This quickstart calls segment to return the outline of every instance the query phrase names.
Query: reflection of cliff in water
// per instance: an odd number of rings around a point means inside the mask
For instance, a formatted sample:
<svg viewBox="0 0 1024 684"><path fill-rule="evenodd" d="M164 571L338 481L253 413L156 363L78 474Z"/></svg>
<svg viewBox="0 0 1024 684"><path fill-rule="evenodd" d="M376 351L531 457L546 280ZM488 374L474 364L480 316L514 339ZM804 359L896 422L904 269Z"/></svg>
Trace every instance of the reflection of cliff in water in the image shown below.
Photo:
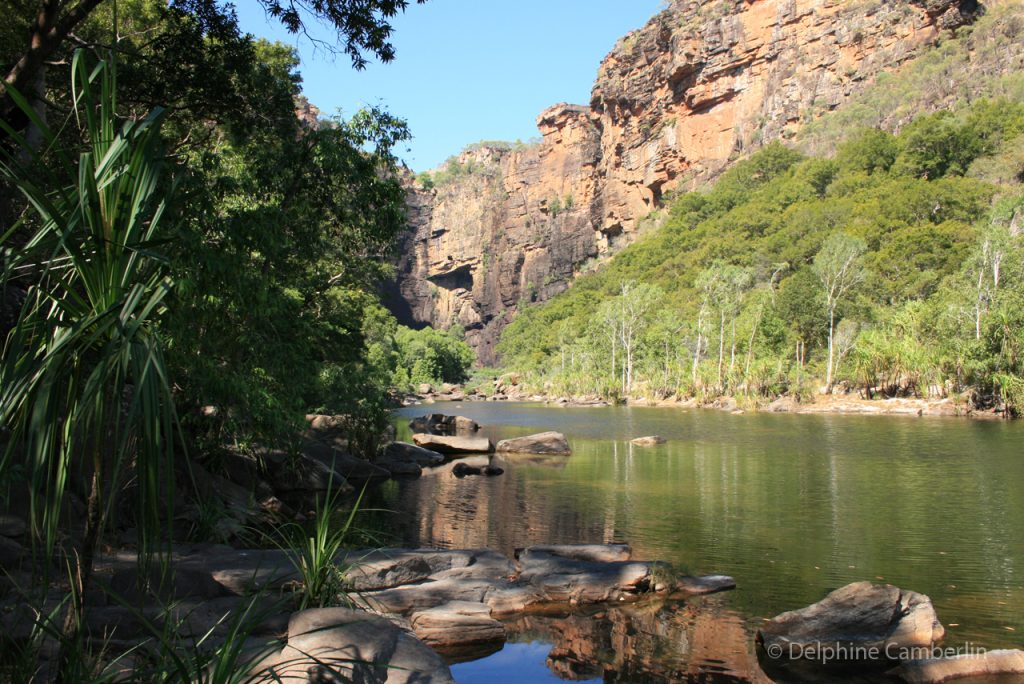
<svg viewBox="0 0 1024 684"><path fill-rule="evenodd" d="M549 457L542 463L526 460L508 459L496 455L459 459L471 465L485 465L489 462L505 469L504 475L494 477L476 476L457 478L451 472L453 462L437 468L425 469L421 479L389 481L371 499L372 505L392 511L385 526L400 539L403 546L424 546L446 548L491 548L511 555L515 548L536 544L565 543L607 543L621 541L615 534L614 516L609 515L599 522L588 512L563 497L538 496L537 488L543 481L532 482L528 472L535 469L565 469L566 457Z"/></svg>
<svg viewBox="0 0 1024 684"><path fill-rule="evenodd" d="M543 641L553 644L547 659L548 668L559 677L567 680L600 679L607 682L665 683L670 682L772 682L761 671L754 653L752 640L742 618L737 614L724 608L722 602L714 597L682 602L675 601L635 604L567 615L527 615L507 624L510 641Z"/></svg>

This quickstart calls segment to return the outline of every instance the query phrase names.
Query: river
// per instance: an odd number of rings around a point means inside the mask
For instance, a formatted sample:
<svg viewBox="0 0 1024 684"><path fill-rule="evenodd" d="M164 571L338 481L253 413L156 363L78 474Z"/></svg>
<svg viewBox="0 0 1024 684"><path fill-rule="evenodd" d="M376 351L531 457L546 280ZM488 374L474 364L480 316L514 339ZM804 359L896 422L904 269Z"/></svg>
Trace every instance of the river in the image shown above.
<svg viewBox="0 0 1024 684"><path fill-rule="evenodd" d="M736 591L681 603L650 604L578 615L525 618L510 626L510 642L499 652L452 666L459 684L558 681L766 681L753 646L753 633L764 618L818 601L830 590L859 579L885 582L930 595L947 630L947 646L1024 647L1024 424L947 418L771 414L637 407L558 407L527 403L465 402L409 407L396 412L400 438L409 439L407 419L433 411L475 418L492 440L547 430L563 431L573 446L570 458L493 458L506 472L503 476L455 478L448 473L389 482L375 493L373 502L391 512L374 514L394 544L459 548L490 547L507 553L530 544L627 542L638 559L663 559L691 572L732 574L738 585ZM653 434L665 436L667 444L645 448L629 445L630 438Z"/></svg>

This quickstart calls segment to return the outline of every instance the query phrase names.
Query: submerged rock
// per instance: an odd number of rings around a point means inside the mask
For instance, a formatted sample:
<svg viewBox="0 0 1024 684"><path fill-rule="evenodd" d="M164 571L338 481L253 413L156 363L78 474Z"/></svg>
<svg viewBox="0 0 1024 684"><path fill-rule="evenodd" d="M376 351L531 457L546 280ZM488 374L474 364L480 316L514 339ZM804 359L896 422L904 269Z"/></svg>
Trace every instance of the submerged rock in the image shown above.
<svg viewBox="0 0 1024 684"><path fill-rule="evenodd" d="M976 682L978 677L985 681L989 678L1004 677L1008 675L1024 675L1024 650L995 650L977 654L968 654L951 657L929 658L914 660L902 664L892 672L910 684L934 684L967 677Z"/></svg>
<svg viewBox="0 0 1024 684"><path fill-rule="evenodd" d="M553 431L549 431L531 435L499 441L496 447L496 452L504 452L538 454L548 454L567 455L571 453L569 445L564 435Z"/></svg>
<svg viewBox="0 0 1024 684"><path fill-rule="evenodd" d="M638 446L653 446L666 443L666 439L657 435L639 437L631 440L631 444Z"/></svg>
<svg viewBox="0 0 1024 684"><path fill-rule="evenodd" d="M830 649L838 655L832 660L877 661L899 659L900 654L914 649L929 648L944 637L944 631L927 596L888 585L880 585L867 582L857 582L838 589L817 603L802 609L784 613L766 622L758 632L757 639L773 657L813 660L813 655Z"/></svg>
<svg viewBox="0 0 1024 684"><path fill-rule="evenodd" d="M425 434L413 434L413 440L416 445L444 454L471 453L487 453L493 449L490 440L485 437L445 436Z"/></svg>
<svg viewBox="0 0 1024 684"><path fill-rule="evenodd" d="M483 470L479 467L471 466L465 463L455 463L452 469L452 473L455 477L460 478L472 475L479 475L483 473Z"/></svg>

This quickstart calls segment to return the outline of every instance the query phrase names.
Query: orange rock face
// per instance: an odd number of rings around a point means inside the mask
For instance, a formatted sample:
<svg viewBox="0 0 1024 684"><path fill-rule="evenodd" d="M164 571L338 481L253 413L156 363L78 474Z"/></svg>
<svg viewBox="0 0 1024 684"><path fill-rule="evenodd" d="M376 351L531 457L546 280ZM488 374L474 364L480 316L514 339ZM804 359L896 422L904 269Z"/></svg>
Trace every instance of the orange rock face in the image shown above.
<svg viewBox="0 0 1024 684"><path fill-rule="evenodd" d="M565 289L576 275L635 238L645 216L660 206L666 193L695 186L720 172L728 162L768 141L790 137L801 124L837 107L884 71L892 71L935 41L943 29L957 28L979 10L975 0L675 0L644 27L623 37L601 64L589 106L558 104L542 112L537 121L542 141L522 148L479 147L458 157L461 171L431 189L409 186L410 231L404 237L391 305L401 320L443 327L462 325L483 364L495 362L494 342L521 302L545 300Z"/></svg>

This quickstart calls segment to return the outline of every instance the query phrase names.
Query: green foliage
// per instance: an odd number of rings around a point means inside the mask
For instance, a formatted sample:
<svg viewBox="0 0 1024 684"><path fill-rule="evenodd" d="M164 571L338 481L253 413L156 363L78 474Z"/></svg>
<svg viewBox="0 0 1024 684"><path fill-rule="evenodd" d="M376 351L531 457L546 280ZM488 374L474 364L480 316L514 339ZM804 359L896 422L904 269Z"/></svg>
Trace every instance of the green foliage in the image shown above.
<svg viewBox="0 0 1024 684"><path fill-rule="evenodd" d="M4 153L0 173L25 196L33 209L0 238L3 253L3 288L23 289L25 301L4 347L0 376L0 422L12 431L0 470L7 477L15 464L21 465L31 487L33 532L45 540L47 555L53 554L65 491L91 478L86 546L83 561L88 566L100 529L133 471L138 483L137 512L143 551L151 552L160 537L161 500L169 505L175 417L158 320L165 315L165 299L171 287L164 257L157 251L169 232L164 220L167 196L161 191L162 155L159 130L166 112L158 108L146 117L121 123L116 107L115 78L111 62L89 68L83 51L74 59L76 117L88 146L75 159L42 121L36 121L46 141L47 154L40 155L8 125L0 123L34 165L22 167L16 154Z"/></svg>
<svg viewBox="0 0 1024 684"><path fill-rule="evenodd" d="M367 362L377 376L383 379L385 385L404 391L411 386L420 384L461 383L467 379L470 367L475 357L470 347L465 343L461 329L456 326L445 332L429 327L418 330L398 325L393 316L380 306L368 308L363 330L367 345Z"/></svg>
<svg viewBox="0 0 1024 684"><path fill-rule="evenodd" d="M338 492L329 490L322 499L318 500L314 518L308 527L298 523L288 523L275 530L272 541L287 553L299 578L298 609L320 608L341 605L344 601L346 587L345 574L347 569L339 558L350 532L362 498L362 492L342 521L338 520L340 497Z"/></svg>
<svg viewBox="0 0 1024 684"><path fill-rule="evenodd" d="M498 349L508 365L547 391L617 395L622 391L623 347L608 335L613 321L594 314L617 305L622 284L641 281L665 292L640 335L632 393L713 397L720 393L806 397L834 372L836 380L870 395L925 394L941 396L971 387L976 404L1012 395L1012 383L996 384L996 373L1021 374L1013 307L1020 270L1020 234L1024 216L1014 172L996 174L1011 181L1001 188L963 174L984 167L985 160L1014 160L1024 106L1006 101L980 101L958 112L922 117L897 136L869 129L850 136L833 159L807 158L776 143L731 167L708 192L683 194L672 201L661 229L642 236L599 270L579 278L569 290L540 306L525 306L504 333ZM836 276L845 262L851 269L837 289ZM1010 322L995 326L1001 315Z"/></svg>

